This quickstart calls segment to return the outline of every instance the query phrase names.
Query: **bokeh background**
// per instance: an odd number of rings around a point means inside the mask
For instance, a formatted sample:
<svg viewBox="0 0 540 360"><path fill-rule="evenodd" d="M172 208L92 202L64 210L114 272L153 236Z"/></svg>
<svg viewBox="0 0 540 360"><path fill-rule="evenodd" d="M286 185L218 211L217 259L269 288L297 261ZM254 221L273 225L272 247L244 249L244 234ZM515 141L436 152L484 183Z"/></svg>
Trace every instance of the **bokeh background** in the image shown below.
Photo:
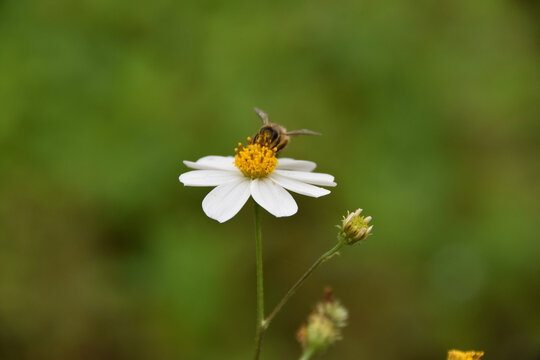
<svg viewBox="0 0 540 360"><path fill-rule="evenodd" d="M184 187L176 178L187 169L181 162L209 155L232 155L235 144L257 131L260 122L251 109L257 105L290 129L309 128L325 136L295 138L283 155L317 161L320 171L334 174L339 186L328 196L318 199L296 196L300 210L294 217L278 219L263 214L266 303L269 310L300 275L321 253L335 244L336 224L346 211L361 207L374 218L374 236L323 266L293 298L266 333L263 359L295 359L301 353L294 334L329 284L351 313L342 341L320 358L332 359L413 360L444 359L449 348L486 350L486 360L540 359L540 45L539 2L527 0L381 1L280 1L266 2L81 0L3 0L0 9L0 358L21 360L106 359L251 359L255 324L255 280L253 211L251 202L231 221L222 225L204 216L200 203L209 189Z"/></svg>

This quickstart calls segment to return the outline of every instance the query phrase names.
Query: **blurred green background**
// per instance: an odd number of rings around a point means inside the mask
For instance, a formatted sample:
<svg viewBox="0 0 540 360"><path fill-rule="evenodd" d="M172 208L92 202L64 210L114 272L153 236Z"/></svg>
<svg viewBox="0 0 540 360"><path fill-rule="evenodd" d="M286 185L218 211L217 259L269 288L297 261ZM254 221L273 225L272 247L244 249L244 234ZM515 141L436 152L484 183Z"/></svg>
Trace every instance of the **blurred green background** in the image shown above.
<svg viewBox="0 0 540 360"><path fill-rule="evenodd" d="M266 333L263 359L295 359L301 353L294 334L329 284L351 313L343 340L325 354L325 359L418 360L444 359L449 348L486 350L486 359L540 359L540 27L538 2L529 0L381 1L282 1L264 2L81 0L0 0L0 359L250 359L255 325L254 228L251 202L232 220L222 225L204 215L200 203L209 189L183 187L177 176L187 170L181 160L195 160L206 155L232 155L235 144L256 132L260 123L251 108L260 107L289 129L310 128L325 136L295 138L283 156L317 161L319 171L334 174L338 183L331 195L318 199L296 196L300 210L294 217L277 219L264 212L263 229L267 308L271 309L294 281L324 251L334 245L337 222L346 211L361 207L374 218L374 236L323 266L292 299Z"/></svg>

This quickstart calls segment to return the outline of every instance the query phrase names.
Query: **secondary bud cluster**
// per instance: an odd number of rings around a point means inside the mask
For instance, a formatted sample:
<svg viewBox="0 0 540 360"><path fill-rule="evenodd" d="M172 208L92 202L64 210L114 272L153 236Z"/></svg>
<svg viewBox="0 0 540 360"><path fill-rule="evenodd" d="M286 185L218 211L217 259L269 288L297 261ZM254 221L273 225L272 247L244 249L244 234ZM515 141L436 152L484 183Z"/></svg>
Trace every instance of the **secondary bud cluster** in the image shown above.
<svg viewBox="0 0 540 360"><path fill-rule="evenodd" d="M325 289L326 295L324 300L317 304L313 312L309 315L307 323L300 328L297 334L297 338L302 346L304 353L314 354L325 349L342 338L341 329L346 326L346 322L348 317L348 312L338 301L334 299L330 289Z"/></svg>
<svg viewBox="0 0 540 360"><path fill-rule="evenodd" d="M349 245L351 245L357 242L366 238L370 235L374 225L368 225L372 218L371 216L363 217L365 216L360 216L362 209L358 209L351 213L349 211L342 221L341 227L339 226L341 231L339 235L340 239Z"/></svg>

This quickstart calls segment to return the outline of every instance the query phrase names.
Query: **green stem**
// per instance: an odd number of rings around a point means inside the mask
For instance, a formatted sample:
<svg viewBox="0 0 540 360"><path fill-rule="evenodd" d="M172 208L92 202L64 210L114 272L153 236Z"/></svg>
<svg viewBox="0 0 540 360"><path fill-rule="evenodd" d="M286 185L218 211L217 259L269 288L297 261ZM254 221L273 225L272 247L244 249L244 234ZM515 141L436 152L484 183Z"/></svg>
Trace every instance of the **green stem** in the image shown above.
<svg viewBox="0 0 540 360"><path fill-rule="evenodd" d="M254 359L258 360L260 356L263 336L266 328L264 318L264 299L263 276L262 242L261 235L261 226L259 205L256 203L254 204L255 214L256 242L256 267L257 289L257 324L256 331L255 350Z"/></svg>
<svg viewBox="0 0 540 360"><path fill-rule="evenodd" d="M270 314L264 321L265 328L269 326L270 323L277 314L287 302L294 294L298 288L302 285L305 280L310 277L315 270L323 263L329 259L342 248L346 244L342 241L339 241L333 248L329 250L320 257L302 276L289 290L286 294ZM310 353L306 359L308 359L311 355Z"/></svg>
<svg viewBox="0 0 540 360"><path fill-rule="evenodd" d="M306 350L306 352L305 350L299 360L309 360L314 353L312 350Z"/></svg>

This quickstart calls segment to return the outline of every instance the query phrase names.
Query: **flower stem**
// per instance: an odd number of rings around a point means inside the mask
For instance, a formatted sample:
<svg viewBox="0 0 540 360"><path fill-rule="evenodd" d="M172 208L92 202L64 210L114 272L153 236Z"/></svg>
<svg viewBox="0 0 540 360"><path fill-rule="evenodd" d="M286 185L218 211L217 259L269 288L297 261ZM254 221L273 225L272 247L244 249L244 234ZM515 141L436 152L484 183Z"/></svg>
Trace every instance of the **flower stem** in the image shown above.
<svg viewBox="0 0 540 360"><path fill-rule="evenodd" d="M305 280L310 277L315 270L323 263L329 259L343 247L346 244L340 240L333 248L329 250L320 257L301 277L289 290L286 294L270 314L264 321L265 328L267 327L273 319L282 308L287 302L294 294L298 288L302 285ZM308 359L313 354L302 355L308 357L303 357L300 359Z"/></svg>
<svg viewBox="0 0 540 360"><path fill-rule="evenodd" d="M311 350L307 350L303 352L302 355L299 360L309 360L313 354L314 352Z"/></svg>
<svg viewBox="0 0 540 360"><path fill-rule="evenodd" d="M256 332L255 349L254 360L259 360L264 332L266 328L264 318L264 299L263 276L262 242L261 235L261 226L259 205L254 202L255 218L256 240L256 267L257 289L257 323Z"/></svg>

